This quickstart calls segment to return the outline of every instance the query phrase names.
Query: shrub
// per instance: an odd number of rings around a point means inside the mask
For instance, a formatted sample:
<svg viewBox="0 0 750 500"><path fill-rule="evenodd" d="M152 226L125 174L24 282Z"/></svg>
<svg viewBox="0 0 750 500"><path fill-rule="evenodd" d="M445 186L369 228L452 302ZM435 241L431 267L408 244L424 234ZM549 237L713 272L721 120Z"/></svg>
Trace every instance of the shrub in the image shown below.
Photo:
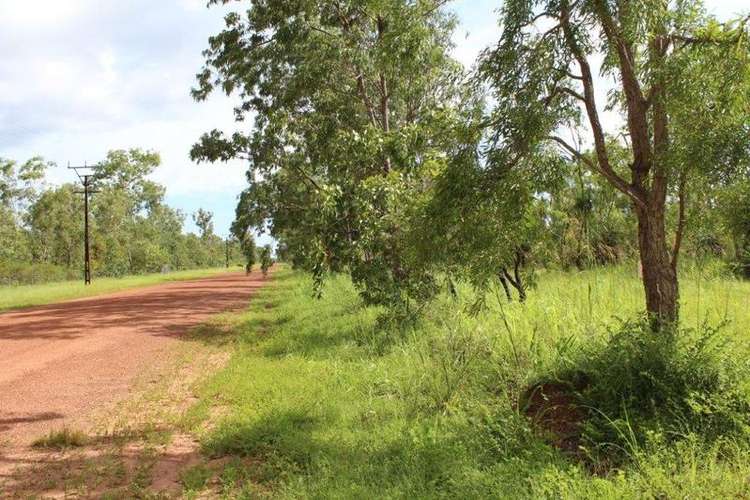
<svg viewBox="0 0 750 500"><path fill-rule="evenodd" d="M672 334L654 334L645 319L625 322L602 343L591 343L581 350L576 366L567 366L559 378L578 388L577 401L587 411L587 418L581 429L581 445L599 463L603 454L616 461L631 456L650 441L669 443L696 435L708 443L723 439L747 440L750 435L750 374L747 362L739 360L734 342L719 334L722 328L705 326L699 330L681 330Z"/></svg>
<svg viewBox="0 0 750 500"><path fill-rule="evenodd" d="M52 264L44 263L28 264L30 263L9 263L0 263L0 286L9 286L35 284L50 282L64 281L80 277L82 274L82 270L74 269L70 269Z"/></svg>

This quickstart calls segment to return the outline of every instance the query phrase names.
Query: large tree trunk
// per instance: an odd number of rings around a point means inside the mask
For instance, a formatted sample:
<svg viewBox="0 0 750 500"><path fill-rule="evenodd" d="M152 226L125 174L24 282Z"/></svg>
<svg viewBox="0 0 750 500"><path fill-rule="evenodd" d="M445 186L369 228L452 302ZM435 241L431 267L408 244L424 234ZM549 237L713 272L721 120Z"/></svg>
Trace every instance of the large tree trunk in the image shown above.
<svg viewBox="0 0 750 500"><path fill-rule="evenodd" d="M678 318L679 308L679 291L677 275L668 248L666 235L665 216L665 209L663 203L645 208L636 207L636 213L638 220L638 234L639 246L642 269L642 277L646 298L646 308L655 330L660 330L674 325Z"/></svg>

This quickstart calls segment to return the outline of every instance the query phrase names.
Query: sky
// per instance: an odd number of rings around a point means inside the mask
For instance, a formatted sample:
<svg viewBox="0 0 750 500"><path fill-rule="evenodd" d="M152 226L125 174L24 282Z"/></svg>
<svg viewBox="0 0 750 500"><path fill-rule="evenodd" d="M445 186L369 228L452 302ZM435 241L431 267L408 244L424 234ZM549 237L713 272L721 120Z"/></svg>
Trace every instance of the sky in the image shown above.
<svg viewBox="0 0 750 500"><path fill-rule="evenodd" d="M151 177L167 187L167 203L189 214L202 207L215 213L216 232L225 236L234 217L235 200L245 186L245 165L239 162L196 165L188 157L190 146L206 131L215 128L231 131L238 130L232 115L233 99L215 93L207 102L195 103L189 93L203 62L201 51L206 47L208 37L221 30L227 7L206 9L206 0L0 0L0 110L0 157L23 161L36 155L58 164L48 174L51 183L71 182L77 178L65 166L101 161L109 150L137 147L159 151L163 163ZM502 0L454 0L450 5L462 22L455 35L455 58L470 67L481 50L498 40L497 12ZM708 9L722 19L750 10L746 0L707 0ZM195 230L188 216L187 230Z"/></svg>

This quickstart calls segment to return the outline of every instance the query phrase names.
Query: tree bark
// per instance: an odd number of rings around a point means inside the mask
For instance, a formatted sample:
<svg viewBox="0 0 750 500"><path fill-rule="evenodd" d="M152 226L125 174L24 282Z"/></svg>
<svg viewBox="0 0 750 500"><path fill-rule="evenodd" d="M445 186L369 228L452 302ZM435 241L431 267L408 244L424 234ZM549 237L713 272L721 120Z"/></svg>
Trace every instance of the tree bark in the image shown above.
<svg viewBox="0 0 750 500"><path fill-rule="evenodd" d="M667 243L665 219L665 208L663 204L658 204L644 209L637 206L636 211L638 222L638 238L642 270L642 277L646 298L646 309L652 323L654 330L660 331L674 325L678 319L679 309L679 289L676 271L671 264L671 258Z"/></svg>

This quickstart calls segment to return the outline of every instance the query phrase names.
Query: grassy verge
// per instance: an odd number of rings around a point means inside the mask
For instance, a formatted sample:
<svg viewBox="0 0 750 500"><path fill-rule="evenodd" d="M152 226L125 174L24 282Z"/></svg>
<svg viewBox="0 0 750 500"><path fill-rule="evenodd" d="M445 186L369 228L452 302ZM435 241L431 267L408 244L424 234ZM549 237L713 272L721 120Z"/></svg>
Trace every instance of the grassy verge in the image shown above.
<svg viewBox="0 0 750 500"><path fill-rule="evenodd" d="M475 317L463 312L473 300L468 289L463 291L464 302L444 298L436 302L419 325L406 331L383 329L377 321L379 310L362 308L349 281L341 276L328 281L322 301L311 299L311 284L307 278L283 269L257 297L246 314L226 318L224 326L200 333L202 342L235 345L229 364L198 390L199 402L186 414L187 425L200 435L205 457L226 461L214 480L190 481L189 494L197 493L202 484L213 484L214 494L232 497L379 498L718 498L739 497L747 492L750 462L747 443L733 436L708 442L688 430L678 439L669 439L649 429L646 442L634 442L626 462L596 471L557 448L518 408L524 389L606 336L606 328L616 322L612 315L626 317L642 308L638 280L622 270L572 274L550 272L540 277L539 286L526 305L491 302L487 311ZM691 325L728 317L734 320L720 333L727 338L744 339L750 319L748 282L683 280L685 323ZM735 356L743 360L748 351L738 350Z"/></svg>
<svg viewBox="0 0 750 500"><path fill-rule="evenodd" d="M196 279L210 276L226 272L225 268L204 269L180 271L169 273L161 273L119 278L98 278L93 280L91 285L86 286L80 281L72 281L42 284L38 285L27 285L7 287L0 287L0 311L53 303L65 300L88 297L97 295L173 281Z"/></svg>

